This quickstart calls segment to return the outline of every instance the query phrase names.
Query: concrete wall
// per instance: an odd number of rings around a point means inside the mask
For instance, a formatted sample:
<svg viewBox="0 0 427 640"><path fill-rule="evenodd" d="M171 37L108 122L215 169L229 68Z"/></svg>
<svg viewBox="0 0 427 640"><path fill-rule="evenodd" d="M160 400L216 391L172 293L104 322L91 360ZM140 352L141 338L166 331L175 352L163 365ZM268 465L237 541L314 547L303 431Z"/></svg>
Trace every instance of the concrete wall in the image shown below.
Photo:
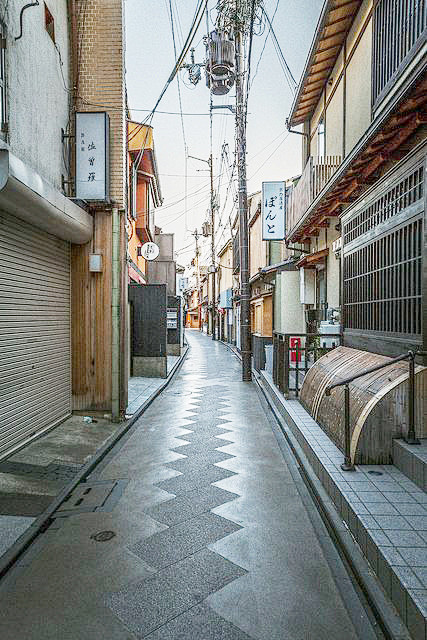
<svg viewBox="0 0 427 640"><path fill-rule="evenodd" d="M7 67L7 90L9 133L8 139L11 151L57 188L61 190L61 174L66 174L63 158L63 149L61 139L61 128L66 129L69 118L69 95L66 89L70 87L69 66L69 40L67 10L67 0L47 0L47 5L54 19L55 44L45 28L44 4L28 8L23 14L23 36L15 42L20 30L19 15L24 3L20 0L9 0L5 20L7 31L6 63ZM0 14L3 14L5 3L1 2Z"/></svg>

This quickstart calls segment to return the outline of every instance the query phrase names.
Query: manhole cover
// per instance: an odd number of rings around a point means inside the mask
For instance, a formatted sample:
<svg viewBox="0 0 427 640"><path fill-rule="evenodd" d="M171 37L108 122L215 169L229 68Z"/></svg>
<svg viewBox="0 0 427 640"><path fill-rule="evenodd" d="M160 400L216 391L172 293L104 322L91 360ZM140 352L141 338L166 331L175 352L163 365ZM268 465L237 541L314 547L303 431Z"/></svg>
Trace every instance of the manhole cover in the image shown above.
<svg viewBox="0 0 427 640"><path fill-rule="evenodd" d="M383 474L383 472L373 470L370 470L369 472L368 470L368 474L376 476L382 476Z"/></svg>
<svg viewBox="0 0 427 640"><path fill-rule="evenodd" d="M116 536L115 532L111 531L102 531L95 534L91 535L91 539L92 539L98 542L103 542L108 541L115 537Z"/></svg>

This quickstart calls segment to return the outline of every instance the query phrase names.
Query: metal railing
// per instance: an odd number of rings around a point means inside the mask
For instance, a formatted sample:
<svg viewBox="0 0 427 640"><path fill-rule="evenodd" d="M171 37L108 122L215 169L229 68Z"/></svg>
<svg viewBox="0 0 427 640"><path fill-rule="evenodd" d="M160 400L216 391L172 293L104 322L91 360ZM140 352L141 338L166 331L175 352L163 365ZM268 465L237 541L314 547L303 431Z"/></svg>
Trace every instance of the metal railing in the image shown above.
<svg viewBox="0 0 427 640"><path fill-rule="evenodd" d="M299 394L300 387L308 370L321 356L339 346L342 342L342 334L321 333L291 333L283 334L279 332L274 332L273 337L273 381L285 397L289 397L290 393L294 392L296 398Z"/></svg>
<svg viewBox="0 0 427 640"><path fill-rule="evenodd" d="M351 449L350 404L350 393L349 384L357 379L385 368L390 365L401 361L408 360L409 366L408 389L408 432L405 441L409 444L421 444L415 433L415 360L416 356L426 356L427 352L420 352L409 351L397 357L391 359L387 362L365 369L364 371L339 381L328 386L325 391L325 396L330 396L332 390L340 386L344 386L344 434L345 442L344 463L341 464L341 468L345 471L354 471L355 467L351 459Z"/></svg>

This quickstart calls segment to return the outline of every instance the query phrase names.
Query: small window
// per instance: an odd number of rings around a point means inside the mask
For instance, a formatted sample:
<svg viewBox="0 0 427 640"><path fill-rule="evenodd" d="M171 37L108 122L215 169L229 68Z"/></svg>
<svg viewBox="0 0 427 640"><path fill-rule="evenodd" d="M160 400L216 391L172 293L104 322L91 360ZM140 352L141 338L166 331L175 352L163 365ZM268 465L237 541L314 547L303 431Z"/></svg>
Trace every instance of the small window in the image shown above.
<svg viewBox="0 0 427 640"><path fill-rule="evenodd" d="M55 41L54 20L54 19L45 2L44 6L45 10L45 26L46 30L51 38L54 43Z"/></svg>
<svg viewBox="0 0 427 640"><path fill-rule="evenodd" d="M5 30L4 26L0 23L0 132L5 132L7 127L6 97L6 37Z"/></svg>
<svg viewBox="0 0 427 640"><path fill-rule="evenodd" d="M323 118L319 121L317 132L317 154L318 158L324 158L325 156L325 126Z"/></svg>

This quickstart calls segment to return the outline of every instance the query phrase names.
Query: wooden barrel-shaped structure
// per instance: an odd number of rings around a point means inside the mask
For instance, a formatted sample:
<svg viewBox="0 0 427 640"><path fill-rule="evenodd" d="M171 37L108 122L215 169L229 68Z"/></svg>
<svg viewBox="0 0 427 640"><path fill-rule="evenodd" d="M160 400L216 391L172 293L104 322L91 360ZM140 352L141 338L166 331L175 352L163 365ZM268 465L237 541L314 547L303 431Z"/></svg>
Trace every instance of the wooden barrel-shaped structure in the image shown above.
<svg viewBox="0 0 427 640"><path fill-rule="evenodd" d="M394 438L404 437L408 430L408 384L409 370L407 361L401 361L357 379L349 385L350 396L351 454L353 462L360 464L390 464L392 460L392 443ZM375 366L392 360L388 357L347 347L341 346L321 357L309 370L305 377L300 396L300 401L340 450L344 452L344 386L333 389L330 396L325 395L326 387ZM415 371L415 426L418 437L427 437L427 368L417 365Z"/></svg>

